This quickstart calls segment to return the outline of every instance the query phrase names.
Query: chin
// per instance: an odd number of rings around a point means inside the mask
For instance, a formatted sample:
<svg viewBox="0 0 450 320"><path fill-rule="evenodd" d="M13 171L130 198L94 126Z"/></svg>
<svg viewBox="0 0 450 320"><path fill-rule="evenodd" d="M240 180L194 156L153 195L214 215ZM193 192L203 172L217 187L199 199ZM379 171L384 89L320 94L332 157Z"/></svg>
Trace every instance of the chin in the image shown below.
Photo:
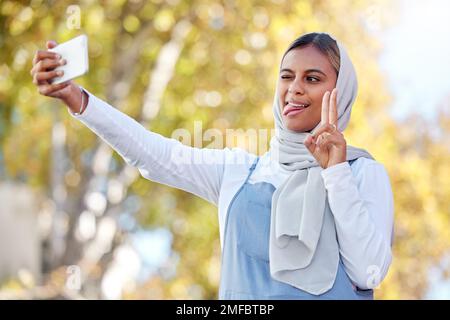
<svg viewBox="0 0 450 320"><path fill-rule="evenodd" d="M311 127L304 124L298 123L293 123L289 121L286 122L286 128L292 131L301 133L304 132L309 132L313 129Z"/></svg>

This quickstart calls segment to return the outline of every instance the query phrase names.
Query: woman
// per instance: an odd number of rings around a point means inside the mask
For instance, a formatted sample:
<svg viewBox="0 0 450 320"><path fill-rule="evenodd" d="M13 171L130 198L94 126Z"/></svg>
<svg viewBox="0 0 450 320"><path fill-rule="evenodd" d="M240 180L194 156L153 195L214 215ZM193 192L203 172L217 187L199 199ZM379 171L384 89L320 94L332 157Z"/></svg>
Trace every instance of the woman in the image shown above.
<svg viewBox="0 0 450 320"><path fill-rule="evenodd" d="M373 290L386 275L391 261L391 245L393 222L393 201L389 178L382 164L378 163L366 151L346 145L343 133L348 124L357 89L356 73L344 47L326 33L313 33L304 35L293 42L282 58L278 83L273 105L276 133L270 144L270 150L260 157L237 148L220 150L192 148L147 130L131 118L71 82L53 86L47 81L59 75L51 69L61 63L53 53L39 50L34 58L33 79L41 94L61 99L69 108L71 115L83 123L109 144L130 164L138 168L143 177L190 192L218 205L222 259L219 299L373 299ZM176 161L179 154L197 159L209 159L201 162ZM56 43L48 42L48 48L54 47Z"/></svg>

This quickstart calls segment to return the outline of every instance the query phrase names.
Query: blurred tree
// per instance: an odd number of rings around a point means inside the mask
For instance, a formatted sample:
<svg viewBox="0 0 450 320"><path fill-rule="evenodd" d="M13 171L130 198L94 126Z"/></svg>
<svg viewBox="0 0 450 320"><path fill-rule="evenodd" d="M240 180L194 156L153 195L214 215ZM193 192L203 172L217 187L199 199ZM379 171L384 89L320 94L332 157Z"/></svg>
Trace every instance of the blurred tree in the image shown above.
<svg viewBox="0 0 450 320"><path fill-rule="evenodd" d="M224 132L228 128L273 128L271 106L281 54L292 40L303 33L323 30L333 34L345 43L356 66L360 84L359 95L346 136L350 144L367 148L389 171L395 196L396 226L394 245L394 261L388 277L377 292L378 298L422 298L427 290L427 269L438 263L448 249L449 203L450 186L447 181L449 157L448 143L449 115L443 113L440 129L442 140L431 138L420 122L395 123L389 117L387 107L390 101L376 60L381 46L370 33L370 23L389 23L389 14L375 15L387 7L387 0L309 1L305 0L195 1L165 0L142 1L79 1L81 29L70 29L73 17L73 1L19 1L3 1L0 5L0 137L6 177L23 181L46 194L49 199L42 203L40 216L51 217L52 225L43 229L44 283L61 288L54 295L64 292L65 265L79 264L83 269L82 296L101 299L101 284L121 244L128 242L131 235L142 228L165 227L174 235L169 262L144 284L123 291L124 298L217 298L220 269L220 248L215 207L192 195L144 180L104 143L80 123L72 119L61 103L38 95L29 74L33 52L44 47L47 39L63 42L81 33L89 35L90 72L77 82L98 96L139 121L150 130L169 137L176 128L193 129L194 120L201 120L203 129L216 128ZM94 234L80 234L80 218L95 222ZM123 223L124 217L137 222L131 226ZM169 272L175 266L176 274Z"/></svg>

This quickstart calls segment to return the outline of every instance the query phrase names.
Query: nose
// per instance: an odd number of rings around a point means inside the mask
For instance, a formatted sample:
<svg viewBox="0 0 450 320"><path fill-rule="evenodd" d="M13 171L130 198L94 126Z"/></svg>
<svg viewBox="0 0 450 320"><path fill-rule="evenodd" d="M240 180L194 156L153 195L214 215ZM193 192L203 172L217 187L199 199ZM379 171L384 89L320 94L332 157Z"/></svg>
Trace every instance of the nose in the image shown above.
<svg viewBox="0 0 450 320"><path fill-rule="evenodd" d="M302 85L300 79L295 79L294 82L293 80L289 86L288 91L291 94L299 94L303 95L305 92L305 90Z"/></svg>

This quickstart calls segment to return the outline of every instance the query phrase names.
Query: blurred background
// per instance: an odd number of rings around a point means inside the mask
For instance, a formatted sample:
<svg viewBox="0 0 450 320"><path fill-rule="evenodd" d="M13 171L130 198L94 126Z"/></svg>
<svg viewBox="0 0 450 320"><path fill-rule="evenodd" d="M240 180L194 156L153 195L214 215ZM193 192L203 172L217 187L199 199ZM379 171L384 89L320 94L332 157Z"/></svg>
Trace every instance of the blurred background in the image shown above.
<svg viewBox="0 0 450 320"><path fill-rule="evenodd" d="M450 2L443 0L343 0L337 1L313 0L207 0L15 1L1 0L0 8L0 299L216 299L220 274L220 249L216 208L200 198L144 179L86 127L71 117L63 103L39 95L30 76L33 54L50 39L63 42L83 33L89 37L90 71L76 82L139 121L148 129L169 137L176 128L194 129L194 121L202 121L203 128L273 129L271 107L281 55L292 40L302 34L315 31L332 33L345 44L354 62L359 78L359 93L346 134L348 144L366 148L388 169L395 197L395 237L393 247L394 259L388 275L376 292L376 299L450 299L450 58Z"/></svg>

